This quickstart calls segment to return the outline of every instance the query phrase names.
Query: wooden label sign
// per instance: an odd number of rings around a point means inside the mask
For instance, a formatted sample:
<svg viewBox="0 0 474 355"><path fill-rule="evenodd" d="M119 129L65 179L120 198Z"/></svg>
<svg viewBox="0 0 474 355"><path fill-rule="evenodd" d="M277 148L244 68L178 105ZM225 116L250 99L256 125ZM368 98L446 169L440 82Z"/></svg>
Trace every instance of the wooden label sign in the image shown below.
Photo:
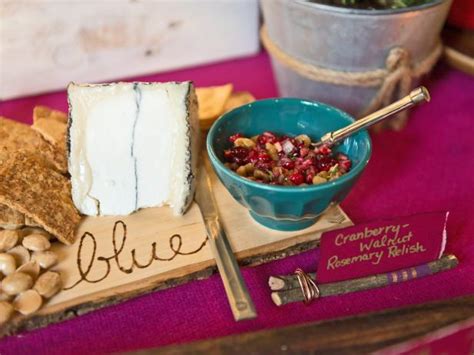
<svg viewBox="0 0 474 355"><path fill-rule="evenodd" d="M317 282L322 283L328 283L364 277L408 268L419 265L423 265L440 258L444 251L447 235L446 226L449 213L443 212L432 212L375 221L361 224L340 230L326 233L321 238L320 257L317 270Z"/></svg>
<svg viewBox="0 0 474 355"><path fill-rule="evenodd" d="M65 289L49 302L51 306L68 302L80 296L96 293L100 298L117 292L116 288L131 283L136 287L146 287L169 278L177 278L211 265L212 256L206 245L206 236L198 205L194 205L184 217L175 217L170 209L165 207L145 209L124 218L112 217L86 218L78 231L79 238L72 248L57 244L55 249L61 260L57 268L62 273ZM205 263L199 266L194 264Z"/></svg>
<svg viewBox="0 0 474 355"><path fill-rule="evenodd" d="M30 318L20 317L14 319L3 333L10 333L20 329L29 329L71 317L69 310L74 309L73 316L154 290L173 286L198 278L209 276L214 269L215 263L206 239L205 229L198 206L194 204L184 216L176 217L168 207L143 209L129 216L115 217L85 217L78 230L76 242L70 247L55 242L53 250L58 253L60 261L55 269L61 273L64 283L64 290L52 298L46 306ZM326 212L314 226L298 232L280 232L268 229L256 223L250 216L247 210L238 204L213 175L213 183L220 215L234 251L241 262L256 264L293 254L315 246L323 231L350 226L352 222L337 205Z"/></svg>

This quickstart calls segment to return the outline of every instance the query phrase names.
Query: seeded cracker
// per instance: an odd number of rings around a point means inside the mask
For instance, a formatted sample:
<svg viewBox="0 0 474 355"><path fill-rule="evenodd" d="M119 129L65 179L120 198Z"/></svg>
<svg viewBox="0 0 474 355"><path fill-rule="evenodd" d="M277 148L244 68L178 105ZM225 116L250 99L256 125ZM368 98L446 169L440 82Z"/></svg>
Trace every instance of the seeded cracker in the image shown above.
<svg viewBox="0 0 474 355"><path fill-rule="evenodd" d="M27 216L25 216L25 226L30 227L37 227L41 228L41 226L34 221L34 220Z"/></svg>
<svg viewBox="0 0 474 355"><path fill-rule="evenodd" d="M216 118L223 113L225 104L232 92L233 88L233 84L225 84L227 85L200 88L196 88L196 94L198 99L199 111L199 117L200 121L203 120L215 119Z"/></svg>
<svg viewBox="0 0 474 355"><path fill-rule="evenodd" d="M0 167L0 203L20 212L32 219L47 231L54 235L62 242L66 244L72 244L74 240L74 231L81 218L73 204L70 193L71 188L68 179L48 166L39 157L21 152L17 152L11 155Z"/></svg>
<svg viewBox="0 0 474 355"><path fill-rule="evenodd" d="M243 105L255 101L255 97L249 92L245 91L241 92L236 92L231 94L231 95L226 102L224 108L224 112L226 112Z"/></svg>
<svg viewBox="0 0 474 355"><path fill-rule="evenodd" d="M21 213L12 209L6 205L0 204L0 228L7 229L19 229L25 225L25 216Z"/></svg>
<svg viewBox="0 0 474 355"><path fill-rule="evenodd" d="M44 106L36 106L33 111L33 123L32 128L40 134L43 138L54 146L64 154L66 154L66 142L67 120L67 114L63 112L51 109Z"/></svg>
<svg viewBox="0 0 474 355"><path fill-rule="evenodd" d="M30 218L19 212L5 205L0 204L0 229L4 229L11 230L19 229L25 227L41 227L37 223Z"/></svg>
<svg viewBox="0 0 474 355"><path fill-rule="evenodd" d="M38 154L47 162L56 169L62 173L67 173L67 162L66 155L51 145L42 138L40 134L35 131L27 125L17 122L0 116L0 163L11 155L21 150L33 154Z"/></svg>
<svg viewBox="0 0 474 355"><path fill-rule="evenodd" d="M255 97L251 93L247 91L240 92L233 92L228 98L224 105L223 110L220 114L222 114L240 106L255 101ZM211 119L204 119L200 118L200 126L202 130L208 130L212 125L218 117L219 115Z"/></svg>
<svg viewBox="0 0 474 355"><path fill-rule="evenodd" d="M33 116L34 122L39 119L46 119L53 120L67 124L68 118L67 114L64 112L57 110L55 110L45 106L35 106L33 112Z"/></svg>

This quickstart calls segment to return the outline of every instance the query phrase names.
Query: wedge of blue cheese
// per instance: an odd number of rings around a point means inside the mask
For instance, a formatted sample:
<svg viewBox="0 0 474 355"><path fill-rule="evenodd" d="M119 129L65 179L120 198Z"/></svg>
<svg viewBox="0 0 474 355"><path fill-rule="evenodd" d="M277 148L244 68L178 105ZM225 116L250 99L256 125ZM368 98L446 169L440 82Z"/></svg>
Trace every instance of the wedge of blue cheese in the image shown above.
<svg viewBox="0 0 474 355"><path fill-rule="evenodd" d="M69 84L68 89L69 113L68 140L68 168L71 178L73 203L82 214L91 216L112 215L127 215L141 208L170 205L176 215L183 214L192 201L199 149L199 127L197 101L192 82L172 83L164 83Z"/></svg>

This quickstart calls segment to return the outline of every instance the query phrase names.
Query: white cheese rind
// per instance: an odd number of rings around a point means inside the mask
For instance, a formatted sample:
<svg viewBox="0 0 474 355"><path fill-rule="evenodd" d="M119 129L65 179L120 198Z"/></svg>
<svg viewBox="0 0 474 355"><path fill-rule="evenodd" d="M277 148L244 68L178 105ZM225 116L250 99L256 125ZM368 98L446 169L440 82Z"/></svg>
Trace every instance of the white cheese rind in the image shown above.
<svg viewBox="0 0 474 355"><path fill-rule="evenodd" d="M88 215L126 215L140 208L159 206L169 204L177 215L184 213L192 200L198 153L199 134L196 99L192 83L127 83L88 85L79 85L71 84L68 88L68 97L70 108L70 123L68 131L69 143L69 170L71 178L73 201L81 213Z"/></svg>

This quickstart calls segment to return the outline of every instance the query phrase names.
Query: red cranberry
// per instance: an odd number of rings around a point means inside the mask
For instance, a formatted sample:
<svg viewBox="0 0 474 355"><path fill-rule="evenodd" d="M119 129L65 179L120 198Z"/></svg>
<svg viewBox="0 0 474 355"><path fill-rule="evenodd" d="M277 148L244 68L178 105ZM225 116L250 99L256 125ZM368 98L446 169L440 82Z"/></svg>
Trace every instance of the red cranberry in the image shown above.
<svg viewBox="0 0 474 355"><path fill-rule="evenodd" d="M294 169L295 165L295 162L288 158L281 158L280 162L280 166L282 166L284 168L289 170Z"/></svg>
<svg viewBox="0 0 474 355"><path fill-rule="evenodd" d="M306 178L306 183L308 184L312 184L312 181L314 177L318 172L317 168L315 166L311 165L311 166L307 168L305 172Z"/></svg>
<svg viewBox="0 0 474 355"><path fill-rule="evenodd" d="M318 171L317 171L316 167L312 166L311 166L307 168L305 172L308 175L316 175Z"/></svg>
<svg viewBox="0 0 474 355"><path fill-rule="evenodd" d="M232 135L229 137L229 141L232 143L234 143L236 139L243 137L244 136L240 133L235 133L237 134Z"/></svg>
<svg viewBox="0 0 474 355"><path fill-rule="evenodd" d="M260 135L259 136L257 140L258 144L262 145L263 146L267 143L273 143L277 142L277 138L275 134L267 131Z"/></svg>
<svg viewBox="0 0 474 355"><path fill-rule="evenodd" d="M342 153L338 153L337 158L339 160L349 160L348 156Z"/></svg>
<svg viewBox="0 0 474 355"><path fill-rule="evenodd" d="M258 157L259 153L256 149L252 149L249 153L248 157L250 162L252 163L256 163L258 161Z"/></svg>
<svg viewBox="0 0 474 355"><path fill-rule="evenodd" d="M339 165L344 172L346 172L350 170L352 164L350 160L339 160Z"/></svg>
<svg viewBox="0 0 474 355"><path fill-rule="evenodd" d="M266 137L262 135L259 135L257 139L257 143L261 146L265 146L265 145L267 141Z"/></svg>
<svg viewBox="0 0 474 355"><path fill-rule="evenodd" d="M302 148L304 148L304 142L300 141L302 140L296 140L295 138L294 142L295 146L301 149Z"/></svg>
<svg viewBox="0 0 474 355"><path fill-rule="evenodd" d="M308 160L304 160L301 164L301 167L305 169L310 167L313 164L311 159L306 159Z"/></svg>
<svg viewBox="0 0 474 355"><path fill-rule="evenodd" d="M224 150L224 157L226 161L231 162L233 161L233 155L231 149L226 149L228 150Z"/></svg>
<svg viewBox="0 0 474 355"><path fill-rule="evenodd" d="M330 167L330 164L329 164L325 162L320 162L319 166L317 167L322 171L329 171Z"/></svg>
<svg viewBox="0 0 474 355"><path fill-rule="evenodd" d="M268 162L262 161L258 161L255 163L255 167L261 170L272 170L272 161Z"/></svg>
<svg viewBox="0 0 474 355"><path fill-rule="evenodd" d="M331 153L331 149L325 145L324 145L320 147L319 148L319 153L325 155L329 155Z"/></svg>
<svg viewBox="0 0 474 355"><path fill-rule="evenodd" d="M315 163L315 165L317 165L319 161L325 160L329 158L325 155L318 153L313 160Z"/></svg>
<svg viewBox="0 0 474 355"><path fill-rule="evenodd" d="M298 172L294 172L289 176L289 180L295 185L299 185L303 183L304 183L305 180L303 175L302 174Z"/></svg>
<svg viewBox="0 0 474 355"><path fill-rule="evenodd" d="M329 170L333 165L337 164L337 161L334 159L329 157L325 157L321 159L318 162L317 168L322 171L329 171Z"/></svg>
<svg viewBox="0 0 474 355"><path fill-rule="evenodd" d="M249 151L247 148L243 147L234 147L230 149L231 153L232 161L240 165L248 164L249 160Z"/></svg>
<svg viewBox="0 0 474 355"><path fill-rule="evenodd" d="M267 142L271 143L275 143L277 140L277 139L276 135L272 132L267 131L262 134L266 137L267 137Z"/></svg>
<svg viewBox="0 0 474 355"><path fill-rule="evenodd" d="M307 156L309 152L309 149L305 147L301 147L299 153L300 156L303 157Z"/></svg>
<svg viewBox="0 0 474 355"><path fill-rule="evenodd" d="M264 162L268 162L272 161L272 159L270 155L268 153L264 152L260 152L258 155L258 161Z"/></svg>

